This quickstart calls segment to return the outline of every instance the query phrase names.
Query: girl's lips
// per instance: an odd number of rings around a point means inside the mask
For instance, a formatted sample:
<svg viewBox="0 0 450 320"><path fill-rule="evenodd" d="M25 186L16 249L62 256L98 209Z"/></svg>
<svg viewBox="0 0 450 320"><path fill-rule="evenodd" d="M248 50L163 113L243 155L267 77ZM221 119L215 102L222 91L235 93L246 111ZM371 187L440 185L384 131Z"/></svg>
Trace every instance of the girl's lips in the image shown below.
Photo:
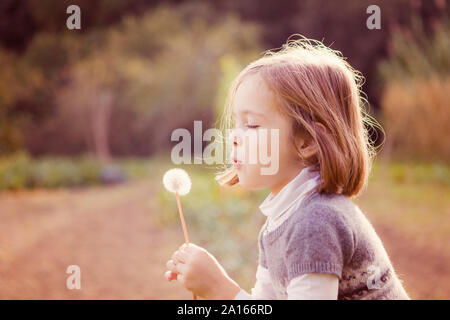
<svg viewBox="0 0 450 320"><path fill-rule="evenodd" d="M239 161L235 159L233 159L233 166L235 169L239 169L241 167L242 163Z"/></svg>

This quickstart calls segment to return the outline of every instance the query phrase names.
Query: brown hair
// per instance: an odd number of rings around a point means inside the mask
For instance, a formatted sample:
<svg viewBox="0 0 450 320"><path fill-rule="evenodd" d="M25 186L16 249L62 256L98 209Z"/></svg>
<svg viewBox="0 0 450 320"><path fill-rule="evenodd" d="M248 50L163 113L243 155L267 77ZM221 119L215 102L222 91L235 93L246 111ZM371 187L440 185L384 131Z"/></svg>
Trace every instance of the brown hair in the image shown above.
<svg viewBox="0 0 450 320"><path fill-rule="evenodd" d="M229 129L232 121L231 116L233 99L238 88L246 76L257 73L276 96L280 112L292 120L292 131L294 135L309 138L317 145L317 153L310 157L304 157L293 141L300 159L307 166L313 166L320 171L321 180L317 190L321 193L338 193L351 197L359 194L366 184L375 150L369 138L365 124L372 125L382 129L375 120L366 113L364 109L367 101L361 89L364 78L345 61L340 52L332 50L320 42L303 38L296 40L288 40L279 51L267 50L263 57L251 63L240 72L230 87L225 107L223 126ZM234 169L229 169L215 177L221 185L232 185L240 182Z"/></svg>

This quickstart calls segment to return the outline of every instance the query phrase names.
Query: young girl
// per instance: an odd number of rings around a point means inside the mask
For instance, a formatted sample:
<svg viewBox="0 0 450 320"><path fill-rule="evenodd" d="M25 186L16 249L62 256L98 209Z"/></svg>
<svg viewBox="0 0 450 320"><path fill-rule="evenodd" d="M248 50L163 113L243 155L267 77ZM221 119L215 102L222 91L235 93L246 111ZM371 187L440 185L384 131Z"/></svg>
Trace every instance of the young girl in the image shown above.
<svg viewBox="0 0 450 320"><path fill-rule="evenodd" d="M369 221L351 199L360 193L366 186L373 152L364 124L368 118L364 113L360 88L362 77L337 53L317 42L302 39L288 41L278 53L271 51L245 68L234 81L230 89L225 115L240 133L233 137L233 167L217 178L222 184L231 185L238 183L249 189L268 188L271 192L261 205L260 210L267 218L259 236L259 261L256 274L256 283L250 294L241 289L227 274L214 257L204 249L193 244L181 246L167 263L166 279L177 280L190 291L205 299L409 299L380 240ZM264 135L265 139L258 139L258 148L263 143L278 148L270 148L271 158L278 160L278 171L271 175L262 174L262 169L271 164L250 163L245 143L247 134L261 135L262 130L277 130L279 138L272 142L272 135Z"/></svg>

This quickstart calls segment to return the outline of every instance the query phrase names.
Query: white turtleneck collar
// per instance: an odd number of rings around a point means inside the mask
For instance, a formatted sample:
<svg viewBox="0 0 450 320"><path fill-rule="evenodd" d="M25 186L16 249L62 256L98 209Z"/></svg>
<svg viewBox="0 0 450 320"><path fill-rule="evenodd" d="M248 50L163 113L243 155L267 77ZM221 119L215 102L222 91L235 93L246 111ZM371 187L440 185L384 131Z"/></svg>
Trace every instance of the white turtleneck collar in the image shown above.
<svg viewBox="0 0 450 320"><path fill-rule="evenodd" d="M275 196L271 192L259 207L262 213L268 217L268 231L272 230L278 226L290 216L290 210L295 205L302 201L307 194L319 184L320 178L320 173L317 171L313 171L313 167L306 167L293 179L278 192Z"/></svg>

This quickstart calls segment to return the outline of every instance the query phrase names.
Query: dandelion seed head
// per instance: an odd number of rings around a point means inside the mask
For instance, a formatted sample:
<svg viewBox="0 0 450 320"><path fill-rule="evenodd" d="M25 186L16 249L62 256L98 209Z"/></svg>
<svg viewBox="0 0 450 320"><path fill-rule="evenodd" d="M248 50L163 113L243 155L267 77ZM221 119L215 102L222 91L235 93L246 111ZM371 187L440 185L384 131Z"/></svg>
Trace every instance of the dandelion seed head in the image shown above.
<svg viewBox="0 0 450 320"><path fill-rule="evenodd" d="M177 191L179 195L185 195L190 192L191 186L191 181L189 176L185 170L177 168L168 170L163 177L163 184L165 188L169 191L173 193L177 193Z"/></svg>

